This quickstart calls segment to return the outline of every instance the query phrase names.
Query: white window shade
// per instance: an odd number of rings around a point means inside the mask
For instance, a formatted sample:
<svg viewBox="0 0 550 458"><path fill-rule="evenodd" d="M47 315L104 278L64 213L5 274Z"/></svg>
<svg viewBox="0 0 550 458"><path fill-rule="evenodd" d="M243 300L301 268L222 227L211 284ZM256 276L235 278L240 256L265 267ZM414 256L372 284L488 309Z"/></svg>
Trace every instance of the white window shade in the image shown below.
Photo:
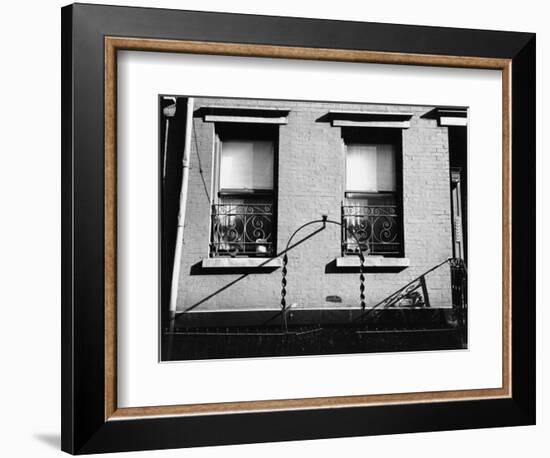
<svg viewBox="0 0 550 458"><path fill-rule="evenodd" d="M396 190L395 151L394 145L390 144L347 144L346 167L346 192L392 192Z"/></svg>
<svg viewBox="0 0 550 458"><path fill-rule="evenodd" d="M273 190L273 177L274 147L273 142L261 140L224 140L222 144L220 167L220 189L225 190L235 190L239 189L254 190Z"/></svg>

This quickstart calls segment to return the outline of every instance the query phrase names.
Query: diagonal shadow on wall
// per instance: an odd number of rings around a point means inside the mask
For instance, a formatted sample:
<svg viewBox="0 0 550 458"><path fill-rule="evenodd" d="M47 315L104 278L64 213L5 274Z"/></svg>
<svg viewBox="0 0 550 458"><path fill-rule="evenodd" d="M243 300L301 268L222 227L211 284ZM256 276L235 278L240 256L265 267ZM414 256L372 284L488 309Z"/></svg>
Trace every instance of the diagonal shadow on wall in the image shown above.
<svg viewBox="0 0 550 458"><path fill-rule="evenodd" d="M233 269L229 268L217 269L204 269L199 262L193 265L190 270L190 275L218 275L222 273L225 274L242 274L225 285L187 308L181 313L185 313L195 309L217 295L231 287L251 274L266 273L270 273L278 268L268 267L265 265L270 262L271 258L257 267L245 269L246 268L239 268ZM325 227L322 227L308 234L298 241L294 243L286 249L278 253L275 257L281 256L295 248L325 229Z"/></svg>

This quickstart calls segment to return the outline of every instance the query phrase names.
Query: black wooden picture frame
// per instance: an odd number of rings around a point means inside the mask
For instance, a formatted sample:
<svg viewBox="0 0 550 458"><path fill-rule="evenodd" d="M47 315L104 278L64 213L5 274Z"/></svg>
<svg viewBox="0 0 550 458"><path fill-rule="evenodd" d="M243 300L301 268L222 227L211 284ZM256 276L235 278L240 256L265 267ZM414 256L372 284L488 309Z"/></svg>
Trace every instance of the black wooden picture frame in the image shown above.
<svg viewBox="0 0 550 458"><path fill-rule="evenodd" d="M62 450L76 454L294 440L522 425L535 424L535 201L535 34L509 32L233 14L79 4L62 8L62 422ZM511 222L503 231L511 236L510 266L504 268L510 275L510 395L495 398L452 400L447 399L370 405L266 410L186 415L112 416L106 400L112 387L105 380L117 380L106 358L113 343L110 337L105 305L109 293L106 289L106 209L105 114L106 37L266 46L366 52L394 55L400 64L399 56L432 56L425 62L435 65L452 65L452 58L500 60L510 62L510 131L505 133L511 144L511 182L508 205Z"/></svg>

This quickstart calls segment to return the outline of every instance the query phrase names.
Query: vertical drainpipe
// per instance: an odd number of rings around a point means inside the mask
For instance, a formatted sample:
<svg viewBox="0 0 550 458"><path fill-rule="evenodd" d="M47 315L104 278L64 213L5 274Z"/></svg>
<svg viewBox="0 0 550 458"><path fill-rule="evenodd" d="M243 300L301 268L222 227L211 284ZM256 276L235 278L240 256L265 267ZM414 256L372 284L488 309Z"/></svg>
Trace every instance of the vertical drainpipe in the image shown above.
<svg viewBox="0 0 550 458"><path fill-rule="evenodd" d="M162 176L163 180L163 184L164 186L164 181L166 174L166 165L168 145L168 137L169 133L170 121L175 115L176 111L176 97L166 97L163 99L173 101L173 104L168 106L163 109L163 113L166 118L165 123L165 136L163 156L163 172Z"/></svg>
<svg viewBox="0 0 550 458"><path fill-rule="evenodd" d="M183 171L179 205L178 224L177 228L176 243L171 283L170 302L170 320L173 321L176 311L178 288L183 242L183 233L185 221L187 201L187 196L189 176L189 162L191 141L193 117L194 98L189 97L187 101L187 110L185 132L185 140L182 164Z"/></svg>

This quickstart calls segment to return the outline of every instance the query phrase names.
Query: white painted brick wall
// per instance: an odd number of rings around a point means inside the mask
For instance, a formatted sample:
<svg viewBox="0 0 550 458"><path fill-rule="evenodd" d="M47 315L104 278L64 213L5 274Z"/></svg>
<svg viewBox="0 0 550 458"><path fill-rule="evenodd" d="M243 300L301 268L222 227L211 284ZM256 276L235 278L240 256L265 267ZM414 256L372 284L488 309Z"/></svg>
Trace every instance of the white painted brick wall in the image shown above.
<svg viewBox="0 0 550 458"><path fill-rule="evenodd" d="M410 259L410 266L400 272L366 273L366 289L367 305L373 305L429 268L451 256L452 246L449 177L449 162L447 128L437 126L436 120L420 118L434 107L363 105L275 101L259 101L195 98L196 109L205 104L275 106L290 108L288 124L280 127L279 153L277 250L282 250L292 232L302 224L327 213L330 219L339 221L344 190L345 161L340 128L318 120L331 109L352 109L414 112L410 128L403 131L403 205L405 256ZM255 273L242 278L237 274L209 275L191 275L192 266L197 265L208 255L210 207L207 194L211 192L214 123L203 123L202 118L194 118L189 189L178 302L178 310L193 310L279 308L281 280L281 269L269 273ZM335 225L330 226L289 253L287 304L297 303L300 307L355 307L359 305L359 275L355 273L326 273L325 268L341 253L341 229ZM443 269L427 278L432 306L451 307L449 269ZM341 296L342 304L325 302L328 295ZM205 184L201 181L198 165L200 155Z"/></svg>

